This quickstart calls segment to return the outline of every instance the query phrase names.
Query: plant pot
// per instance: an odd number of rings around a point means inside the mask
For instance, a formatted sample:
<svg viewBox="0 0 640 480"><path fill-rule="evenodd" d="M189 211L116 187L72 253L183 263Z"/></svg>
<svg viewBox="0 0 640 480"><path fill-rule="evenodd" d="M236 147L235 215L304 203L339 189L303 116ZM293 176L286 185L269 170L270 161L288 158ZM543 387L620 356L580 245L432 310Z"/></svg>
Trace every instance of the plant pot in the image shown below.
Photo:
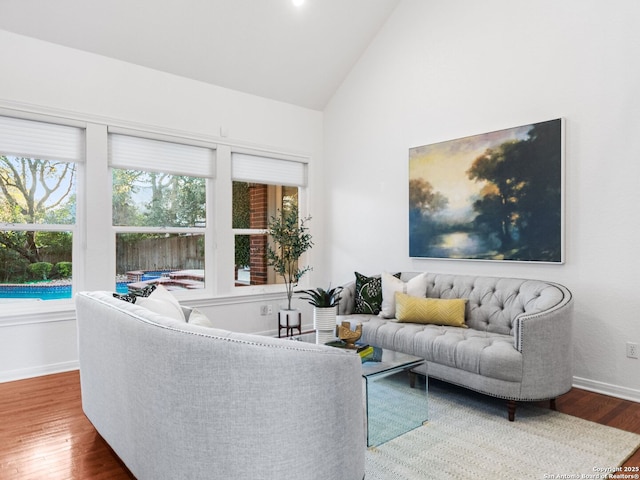
<svg viewBox="0 0 640 480"><path fill-rule="evenodd" d="M314 328L317 330L335 330L336 325L337 307L315 307L313 313L314 317Z"/></svg>
<svg viewBox="0 0 640 480"><path fill-rule="evenodd" d="M316 344L323 345L336 339L334 332L335 331L322 331L316 330Z"/></svg>
<svg viewBox="0 0 640 480"><path fill-rule="evenodd" d="M314 328L316 331L316 343L323 344L334 339L335 339L336 318L337 312L337 307L314 307Z"/></svg>

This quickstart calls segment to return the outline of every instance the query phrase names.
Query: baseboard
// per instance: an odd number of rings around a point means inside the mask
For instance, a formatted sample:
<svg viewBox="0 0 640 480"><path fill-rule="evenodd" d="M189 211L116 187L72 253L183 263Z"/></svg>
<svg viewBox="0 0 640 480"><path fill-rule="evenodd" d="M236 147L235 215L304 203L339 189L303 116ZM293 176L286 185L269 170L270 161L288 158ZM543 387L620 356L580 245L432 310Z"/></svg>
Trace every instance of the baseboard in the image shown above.
<svg viewBox="0 0 640 480"><path fill-rule="evenodd" d="M579 377L573 377L573 384L574 387L593 392L615 397L640 403L640 390L623 387L616 385L600 382Z"/></svg>
<svg viewBox="0 0 640 480"><path fill-rule="evenodd" d="M78 361L72 361L66 362L35 367L2 372L0 372L0 383L31 378L46 375L65 372L79 369L79 365Z"/></svg>

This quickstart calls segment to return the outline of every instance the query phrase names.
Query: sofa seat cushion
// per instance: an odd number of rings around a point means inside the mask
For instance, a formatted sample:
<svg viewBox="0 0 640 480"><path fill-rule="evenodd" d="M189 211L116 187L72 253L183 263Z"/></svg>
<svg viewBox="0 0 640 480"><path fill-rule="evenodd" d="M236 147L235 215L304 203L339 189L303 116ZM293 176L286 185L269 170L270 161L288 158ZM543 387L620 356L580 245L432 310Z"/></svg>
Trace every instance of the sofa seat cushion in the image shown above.
<svg viewBox="0 0 640 480"><path fill-rule="evenodd" d="M446 326L406 323L374 317L363 322L363 333L361 341L376 346L415 355L428 361L460 369L495 379L518 382L522 380L523 364L522 354L514 347L514 338L510 335Z"/></svg>

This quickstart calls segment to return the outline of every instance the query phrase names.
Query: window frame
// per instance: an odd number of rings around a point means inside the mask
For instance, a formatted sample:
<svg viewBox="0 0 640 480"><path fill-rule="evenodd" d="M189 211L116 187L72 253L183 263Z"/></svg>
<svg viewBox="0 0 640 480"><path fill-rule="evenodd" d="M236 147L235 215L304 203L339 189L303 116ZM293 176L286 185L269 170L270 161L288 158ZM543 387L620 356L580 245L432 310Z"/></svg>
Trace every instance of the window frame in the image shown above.
<svg viewBox="0 0 640 480"><path fill-rule="evenodd" d="M306 218L308 214L308 189L309 161L308 157L298 156L269 151L271 152L239 148L232 149L230 157L231 167L230 181L247 182L271 185L277 188L270 193L273 197L268 200L271 205L275 204L278 197L282 198L282 187L296 187L298 191L298 212L299 218ZM250 156L267 160L285 161L302 167L302 175L298 173L297 178L301 179L297 185L295 181L282 183L275 179L267 179L263 170L259 171L259 177L252 178L246 175L238 176L234 173L233 164L234 154L243 157ZM235 285L235 276L232 271L231 283L232 283L231 293L237 295L241 294L252 295L281 292L285 290L285 284L276 277L275 282L262 285ZM239 235L262 235L267 233L269 229L245 229L231 228L232 248L235 248L235 237ZM299 288L308 288L308 280L306 276L300 280ZM277 209L269 209L267 213L267 219L274 215ZM306 253L300 258L300 262L305 263L308 257Z"/></svg>
<svg viewBox="0 0 640 480"><path fill-rule="evenodd" d="M153 171L179 176L199 177L205 180L205 227L146 226L114 225L112 215L109 215L113 256L112 265L113 289L116 290L116 235L123 233L177 234L191 234L204 235L204 274L205 284L203 289L191 290L184 289L172 290L172 294L180 301L211 297L216 295L214 274L215 253L215 223L213 201L215 194L217 171L217 144L167 135L156 134L149 132L134 131L126 129L109 127L107 134L109 145L108 174L109 180L109 190L111 194L110 211L112 207L113 181L113 169ZM209 150L207 162L210 164L204 168L208 175L195 175L193 170L185 174L179 167L168 170L161 170L152 166L147 170L143 164L139 163L131 167L127 167L125 162L119 159L114 164L112 156L111 143L112 135L132 137L131 138L191 147L203 148Z"/></svg>
<svg viewBox="0 0 640 480"><path fill-rule="evenodd" d="M21 120L63 128L68 127L78 130L73 134L78 136L75 146L77 158L66 158L48 154L35 155L8 153L3 155L12 157L37 158L43 160L61 161L74 163L76 169L75 178L75 222L67 224L32 223L16 223L0 222L0 230L7 231L72 232L72 258L71 298L67 298L41 301L35 298L30 301L22 301L18 299L11 301L11 297L1 304L5 307L0 314L0 319L4 317L28 315L45 311L54 313L67 310L74 305L73 298L84 281L84 257L82 251L83 238L81 224L84 224L85 214L85 166L87 161L86 140L87 123L75 120L65 119L48 115L18 111L0 107L0 117L10 119Z"/></svg>

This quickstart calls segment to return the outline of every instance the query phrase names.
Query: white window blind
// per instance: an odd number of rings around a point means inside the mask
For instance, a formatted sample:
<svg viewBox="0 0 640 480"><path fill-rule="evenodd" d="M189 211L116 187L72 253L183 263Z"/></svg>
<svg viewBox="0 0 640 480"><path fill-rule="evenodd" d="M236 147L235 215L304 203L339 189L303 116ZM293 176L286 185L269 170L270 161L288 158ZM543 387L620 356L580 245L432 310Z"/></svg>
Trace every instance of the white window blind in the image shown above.
<svg viewBox="0 0 640 480"><path fill-rule="evenodd" d="M109 162L111 167L126 169L162 172L183 175L205 177L214 177L215 163L213 150L208 148L150 139L120 134L109 134Z"/></svg>
<svg viewBox="0 0 640 480"><path fill-rule="evenodd" d="M232 179L238 181L291 186L306 186L307 182L307 164L300 162L240 153L232 153Z"/></svg>
<svg viewBox="0 0 640 480"><path fill-rule="evenodd" d="M45 160L53 160L69 162L82 162L84 157L83 129L75 127L66 126L43 122L0 116L0 155L30 158Z"/></svg>

